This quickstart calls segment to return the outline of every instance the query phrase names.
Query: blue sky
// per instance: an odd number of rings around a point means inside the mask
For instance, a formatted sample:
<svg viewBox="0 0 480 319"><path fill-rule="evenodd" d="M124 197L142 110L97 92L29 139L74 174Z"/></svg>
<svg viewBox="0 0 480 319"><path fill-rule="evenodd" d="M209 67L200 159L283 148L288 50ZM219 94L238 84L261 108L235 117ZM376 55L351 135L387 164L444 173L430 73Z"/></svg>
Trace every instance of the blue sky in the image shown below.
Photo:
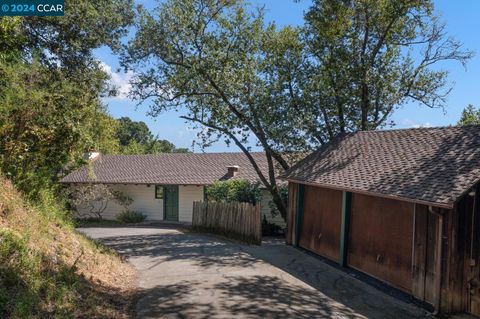
<svg viewBox="0 0 480 319"><path fill-rule="evenodd" d="M463 43L465 48L475 51L477 55L468 63L466 71L459 63L444 63L439 67L450 72L449 80L455 85L449 96L447 106L444 110L440 109L433 109L415 104L406 105L394 113L391 118L396 124L396 128L407 128L421 126L443 126L453 124L457 122L464 107L471 103L480 107L480 20L477 16L480 12L480 1L474 0L453 1L449 0L436 0L435 2L437 12L447 24L447 32ZM105 100L109 111L115 118L126 116L138 121L145 121L154 134L158 134L160 138L169 140L179 147L186 147L191 149L192 142L197 134L183 120L179 119L179 113L173 112L164 113L154 119L147 116L148 104L137 107L135 103L126 99L124 95L128 90L128 80L131 75L118 72L118 60L106 47L96 51L96 56L104 63L106 70L111 73L113 83L117 85L122 93L119 97ZM276 22L278 26L287 25L299 25L303 23L303 14L312 1L304 0L297 2L290 0L250 0L252 4L266 7L266 20ZM227 152L240 151L234 146L228 146L220 142L208 148L207 152ZM155 3L153 0L140 0L142 4L148 7L153 7ZM201 151L197 146L193 151Z"/></svg>

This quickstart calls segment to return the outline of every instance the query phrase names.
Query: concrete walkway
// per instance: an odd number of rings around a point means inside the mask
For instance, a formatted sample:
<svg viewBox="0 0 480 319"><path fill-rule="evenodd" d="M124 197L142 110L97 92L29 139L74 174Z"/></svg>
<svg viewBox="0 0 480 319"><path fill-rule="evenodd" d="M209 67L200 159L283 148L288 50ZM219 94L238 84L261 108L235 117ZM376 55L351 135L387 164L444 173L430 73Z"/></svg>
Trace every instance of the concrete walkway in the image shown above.
<svg viewBox="0 0 480 319"><path fill-rule="evenodd" d="M137 306L138 318L361 318L425 318L429 315L422 309L394 298L323 262L302 251L283 244L281 240L266 241L262 246L247 246L212 236L193 233L183 233L173 228L85 228L80 230L92 238L96 238L127 256L140 273L139 284L142 294Z"/></svg>

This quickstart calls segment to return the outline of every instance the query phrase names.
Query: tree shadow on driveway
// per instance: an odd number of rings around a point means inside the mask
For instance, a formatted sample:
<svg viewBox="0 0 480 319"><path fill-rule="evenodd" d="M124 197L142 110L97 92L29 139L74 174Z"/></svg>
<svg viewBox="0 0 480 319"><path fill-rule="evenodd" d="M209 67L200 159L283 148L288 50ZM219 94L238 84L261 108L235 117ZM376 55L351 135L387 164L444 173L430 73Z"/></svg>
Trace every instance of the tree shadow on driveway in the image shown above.
<svg viewBox="0 0 480 319"><path fill-rule="evenodd" d="M176 233L174 234L162 234L112 237L101 239L101 242L125 255L132 257L149 257L160 258L163 263L171 261L187 260L192 261L200 267L224 266L247 267L257 259L241 250L234 243L222 240L215 236L202 235L187 233Z"/></svg>
<svg viewBox="0 0 480 319"><path fill-rule="evenodd" d="M270 276L259 276L249 277L236 276L225 278L228 280L201 291L202 295L198 296L195 287L201 283L194 281L189 281L147 289L142 292L145 297L141 299L137 306L137 315L141 318L198 318L202 319L213 318L277 318L281 319L294 318L304 319L311 318L365 318L344 306L324 296L320 292L284 282L281 278ZM216 300L208 302L212 297Z"/></svg>
<svg viewBox="0 0 480 319"><path fill-rule="evenodd" d="M101 242L128 256L140 272L141 297L137 305L137 315L141 318L314 318L424 318L429 315L420 308L402 302L311 256L280 241L267 241L261 246L250 246L241 244L215 236L195 233L168 232L162 233L160 229L158 233L121 235L100 238Z"/></svg>

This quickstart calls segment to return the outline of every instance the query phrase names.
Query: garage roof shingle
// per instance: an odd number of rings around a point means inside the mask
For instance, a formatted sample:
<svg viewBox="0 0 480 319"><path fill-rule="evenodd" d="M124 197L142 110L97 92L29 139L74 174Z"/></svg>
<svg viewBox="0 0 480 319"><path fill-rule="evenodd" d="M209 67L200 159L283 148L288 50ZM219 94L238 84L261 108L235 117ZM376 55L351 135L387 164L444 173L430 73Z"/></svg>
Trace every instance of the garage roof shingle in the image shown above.
<svg viewBox="0 0 480 319"><path fill-rule="evenodd" d="M367 131L346 134L333 140L299 162L286 172L282 177L288 180L345 190L369 193L430 203L450 208L460 197L480 180L480 125L470 126L408 129L401 130Z"/></svg>

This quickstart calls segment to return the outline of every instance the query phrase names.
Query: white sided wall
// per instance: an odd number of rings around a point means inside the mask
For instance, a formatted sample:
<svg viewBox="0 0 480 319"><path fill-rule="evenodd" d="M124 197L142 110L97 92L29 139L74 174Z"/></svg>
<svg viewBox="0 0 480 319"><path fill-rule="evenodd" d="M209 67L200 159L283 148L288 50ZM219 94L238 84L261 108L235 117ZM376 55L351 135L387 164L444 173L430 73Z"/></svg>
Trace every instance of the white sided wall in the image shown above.
<svg viewBox="0 0 480 319"><path fill-rule="evenodd" d="M272 198L271 194L266 190L262 190L262 198L260 203L261 207L262 219L263 221L264 216L266 217L267 221L268 221L279 226L283 228L286 228L286 224L280 214L278 214L274 217L272 216L269 204Z"/></svg>
<svg viewBox="0 0 480 319"><path fill-rule="evenodd" d="M127 196L133 199L133 203L129 207L130 210L137 211L147 216L146 220L163 220L163 199L155 199L155 185L150 185L150 188L146 185L127 185L119 184L117 185L111 185L112 189L115 190L120 191ZM104 219L108 219L112 220L117 218L115 217L125 209L113 201L109 201L108 205L103 214L102 215ZM83 218L85 214L88 214L88 209L77 207L80 213L78 217ZM91 218L96 216L90 215Z"/></svg>
<svg viewBox="0 0 480 319"><path fill-rule="evenodd" d="M204 201L204 187L202 186L188 185L184 186L180 185L179 188L179 222L187 222L192 223L193 201Z"/></svg>
<svg viewBox="0 0 480 319"><path fill-rule="evenodd" d="M146 215L148 220L163 220L163 199L155 199L155 185L148 186L146 185L132 185L111 185L112 189L120 191L127 196L133 199L133 203L129 207L130 210L137 211ZM192 222L193 201L204 201L204 186L179 185L179 221L184 222ZM117 218L115 217L125 209L113 201L110 201L107 207L102 215L104 219L112 220ZM80 214L76 216L80 218L91 217L96 217L93 215L88 215L88 209L80 207L78 207Z"/></svg>
<svg viewBox="0 0 480 319"><path fill-rule="evenodd" d="M163 220L163 199L155 199L155 185L148 186L146 185L129 185L110 185L113 189L121 192L133 199L133 203L129 207L130 210L141 212L147 216L147 220ZM184 222L192 222L193 201L204 201L204 187L193 185L179 185L179 221ZM280 215L273 217L270 211L269 203L271 196L268 191L262 189L262 199L260 203L261 207L262 217L265 216L268 221L276 224L282 227L286 227L286 224ZM117 215L125 209L113 201L110 201L107 207L102 215L104 219L116 219ZM86 217L96 217L92 215L88 215L88 208L78 207L80 213L77 217L83 218Z"/></svg>

